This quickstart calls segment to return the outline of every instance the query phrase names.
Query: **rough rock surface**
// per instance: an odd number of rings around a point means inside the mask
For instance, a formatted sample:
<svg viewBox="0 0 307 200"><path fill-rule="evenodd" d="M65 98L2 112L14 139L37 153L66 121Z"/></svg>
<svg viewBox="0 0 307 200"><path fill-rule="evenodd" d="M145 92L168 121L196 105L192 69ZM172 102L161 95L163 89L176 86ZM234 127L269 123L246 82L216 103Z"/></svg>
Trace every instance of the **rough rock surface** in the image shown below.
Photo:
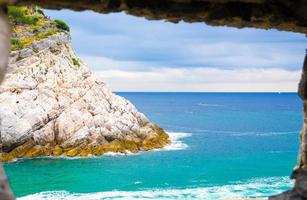
<svg viewBox="0 0 307 200"><path fill-rule="evenodd" d="M160 128L153 124L128 101L121 97L112 93L104 83L95 79L86 65L78 59L71 47L69 33L62 32L35 43L28 48L11 53L7 75L5 80L0 88L0 129L1 139L0 143L2 151L0 155L0 160L7 161L20 157L53 156L65 155L70 156L86 156L91 154L100 155L108 151L124 153L128 150L134 152L156 148L161 148L170 142L166 133Z"/></svg>
<svg viewBox="0 0 307 200"><path fill-rule="evenodd" d="M293 189L286 192L282 194L271 197L270 200L306 200L307 198L307 53L306 51L305 61L304 61L302 77L299 86L299 90L298 92L303 102L304 111L303 118L303 127L300 134L300 138L301 142L300 147L300 153L298 157L298 162L292 174L292 179L295 179L295 184Z"/></svg>
<svg viewBox="0 0 307 200"><path fill-rule="evenodd" d="M210 25L226 25L240 28L247 27L253 27L265 29L274 28L282 30L307 33L307 0L217 0L86 0L24 0L2 0L3 3L7 3L25 5L35 4L45 8L58 9L66 8L76 10L91 10L102 13L118 12L123 11L131 15L140 16L150 19L164 19L173 22L177 22L182 20L188 22L204 22Z"/></svg>

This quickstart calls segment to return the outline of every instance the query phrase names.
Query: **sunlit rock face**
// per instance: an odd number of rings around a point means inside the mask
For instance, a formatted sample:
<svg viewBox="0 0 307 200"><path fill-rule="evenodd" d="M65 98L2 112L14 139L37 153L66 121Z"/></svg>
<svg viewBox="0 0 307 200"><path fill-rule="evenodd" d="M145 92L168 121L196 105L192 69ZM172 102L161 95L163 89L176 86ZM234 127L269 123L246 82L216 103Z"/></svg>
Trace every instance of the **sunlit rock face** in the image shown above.
<svg viewBox="0 0 307 200"><path fill-rule="evenodd" d="M170 142L166 133L156 125L152 123L127 100L111 92L105 84L94 77L89 69L75 54L71 46L69 32L60 32L49 37L34 43L29 47L11 53L8 70L5 80L0 88L0 115L1 149L0 160L7 161L22 157L53 156L58 156L62 155L73 156L101 155L107 152L119 152L124 153L161 148Z"/></svg>
<svg viewBox="0 0 307 200"><path fill-rule="evenodd" d="M59 9L66 8L74 10L91 10L102 13L118 12L123 11L132 15L144 17L148 19L161 19L174 22L178 22L182 20L188 22L204 22L210 25L226 25L240 28L247 27L253 27L265 29L273 28L283 30L296 32L307 33L307 1L303 0L292 0L294 1L278 0L273 1L271 0L104 0L102 1L94 0L89 1L81 0L17 0L2 0L3 3L14 3L24 5L28 5L33 4L38 5L44 8Z"/></svg>

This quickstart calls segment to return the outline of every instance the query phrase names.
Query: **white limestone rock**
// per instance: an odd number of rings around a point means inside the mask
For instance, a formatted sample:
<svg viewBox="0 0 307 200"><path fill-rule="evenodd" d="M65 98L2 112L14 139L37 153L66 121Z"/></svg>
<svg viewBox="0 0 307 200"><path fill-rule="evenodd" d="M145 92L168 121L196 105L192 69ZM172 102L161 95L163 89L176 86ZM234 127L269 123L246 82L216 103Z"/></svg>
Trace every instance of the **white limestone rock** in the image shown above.
<svg viewBox="0 0 307 200"><path fill-rule="evenodd" d="M0 143L5 151L9 151L13 148L30 140L34 140L37 145L59 145L64 148L73 147L85 142L90 144L110 142L116 139L126 139L130 140L142 138L148 138L153 137L157 134L154 129L154 125L127 100L111 92L105 84L94 77L85 63L78 59L71 47L69 33L62 32L42 40L18 52L12 52L7 76L0 88L0 129L1 137ZM79 66L73 64L73 59L78 60Z"/></svg>

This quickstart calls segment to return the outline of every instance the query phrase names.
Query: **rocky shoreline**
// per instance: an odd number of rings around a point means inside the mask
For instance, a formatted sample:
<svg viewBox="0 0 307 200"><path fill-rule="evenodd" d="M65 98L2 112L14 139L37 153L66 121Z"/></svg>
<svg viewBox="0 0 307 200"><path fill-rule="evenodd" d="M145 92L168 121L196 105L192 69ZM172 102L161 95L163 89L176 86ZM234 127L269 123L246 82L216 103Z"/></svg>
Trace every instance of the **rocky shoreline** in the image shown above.
<svg viewBox="0 0 307 200"><path fill-rule="evenodd" d="M127 100L111 92L106 84L96 79L87 66L76 55L71 46L70 32L62 31L42 40L35 42L28 47L11 53L7 76L0 88L0 162L14 161L18 158L29 158L47 156L66 156L70 157L95 155L99 156L108 152L133 153L140 151L146 151L158 148L162 148L171 142L164 130L152 123Z"/></svg>
<svg viewBox="0 0 307 200"><path fill-rule="evenodd" d="M15 148L11 151L7 153L0 153L0 162L9 162L17 160L19 158L24 158L47 157L49 156L56 157L64 156L69 157L78 157L97 156L101 156L105 154L110 152L126 154L131 153L137 153L141 151L147 151L155 149L162 148L171 143L168 136L160 127L155 127L158 133L156 137L151 138L142 140L115 140L110 143L106 144L90 144L84 143L77 146L70 147L64 148L59 145L54 145L56 146L50 144L46 145L38 145L34 140L30 140L19 146Z"/></svg>

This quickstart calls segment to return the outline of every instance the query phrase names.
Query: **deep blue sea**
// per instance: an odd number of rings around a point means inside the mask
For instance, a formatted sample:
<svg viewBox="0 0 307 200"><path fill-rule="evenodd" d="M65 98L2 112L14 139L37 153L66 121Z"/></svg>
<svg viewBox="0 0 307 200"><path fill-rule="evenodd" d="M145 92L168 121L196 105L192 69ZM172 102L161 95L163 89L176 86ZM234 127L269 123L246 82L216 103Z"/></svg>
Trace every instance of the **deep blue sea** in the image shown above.
<svg viewBox="0 0 307 200"><path fill-rule="evenodd" d="M236 197L265 197L278 193L291 187L291 181L288 177L296 162L299 140L299 133L302 123L302 110L301 101L295 93L149 93L117 93L128 99L152 121L156 123L170 133L173 144L160 151L145 152L129 156L113 155L81 159L52 158L25 159L4 165L13 189L19 200L36 200L41 199L62 200L139 199L222 199Z"/></svg>

